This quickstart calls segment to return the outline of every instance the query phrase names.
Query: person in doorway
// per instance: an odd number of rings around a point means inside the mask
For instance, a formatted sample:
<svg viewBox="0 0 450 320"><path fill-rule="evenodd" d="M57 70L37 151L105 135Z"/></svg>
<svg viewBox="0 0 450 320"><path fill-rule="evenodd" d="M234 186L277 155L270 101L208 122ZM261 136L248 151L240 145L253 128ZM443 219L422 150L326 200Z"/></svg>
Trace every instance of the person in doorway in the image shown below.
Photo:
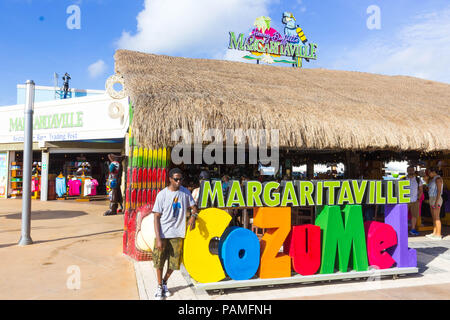
<svg viewBox="0 0 450 320"><path fill-rule="evenodd" d="M403 179L408 179L410 182L410 203L408 203L408 208L411 214L411 230L409 231L410 235L414 236L418 236L419 234L416 229L417 220L419 216L420 207L420 199L423 194L423 183L420 177L417 176L414 166L409 166L407 169L407 176Z"/></svg>
<svg viewBox="0 0 450 320"><path fill-rule="evenodd" d="M198 208L198 204L200 193L200 187L203 181L208 181L210 180L210 176L209 172L204 170L203 172L202 170L199 176L199 187L194 189L192 193L192 196Z"/></svg>
<svg viewBox="0 0 450 320"><path fill-rule="evenodd" d="M228 193L230 187L230 183L229 181L230 177L228 175L224 175L222 178L222 186L223 196L224 194L225 198Z"/></svg>
<svg viewBox="0 0 450 320"><path fill-rule="evenodd" d="M126 156L110 154L108 154L108 158L110 161L109 170L110 172L107 183L111 190L109 194L110 206L108 210L103 214L104 216L117 215L119 206L120 206L119 212L123 212L123 198L121 188L121 180L123 167L122 166L122 161L126 159Z"/></svg>
<svg viewBox="0 0 450 320"><path fill-rule="evenodd" d="M155 299L160 300L171 295L167 285L168 280L174 270L179 270L182 258L183 241L185 237L186 229L186 211L191 208L191 216L188 223L192 231L195 227L195 221L198 214L196 205L189 190L185 188L181 185L183 174L180 169L174 168L169 171L169 186L158 193L153 207L155 230L155 249L153 252L153 260L157 275L158 285L155 295ZM163 270L166 259L168 262L168 268L163 279Z"/></svg>
<svg viewBox="0 0 450 320"><path fill-rule="evenodd" d="M443 180L438 174L438 169L435 167L430 167L428 170L429 181L428 186L429 202L431 213L433 220L433 233L425 236L434 240L442 240L441 229L440 212L443 204L443 200L442 196L443 192Z"/></svg>

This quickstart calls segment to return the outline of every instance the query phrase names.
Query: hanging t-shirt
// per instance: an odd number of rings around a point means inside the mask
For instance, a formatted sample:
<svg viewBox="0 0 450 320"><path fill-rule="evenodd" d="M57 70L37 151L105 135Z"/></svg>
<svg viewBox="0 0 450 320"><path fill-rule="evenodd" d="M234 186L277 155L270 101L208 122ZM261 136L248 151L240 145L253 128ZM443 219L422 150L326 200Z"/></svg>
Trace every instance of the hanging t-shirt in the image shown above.
<svg viewBox="0 0 450 320"><path fill-rule="evenodd" d="M91 181L92 185L91 187L91 191L90 195L97 195L97 188L99 184L97 180L96 179L92 179Z"/></svg>
<svg viewBox="0 0 450 320"><path fill-rule="evenodd" d="M90 179L85 179L84 184L84 190L83 195L85 196L89 196L91 194L92 182Z"/></svg>
<svg viewBox="0 0 450 320"><path fill-rule="evenodd" d="M80 194L81 184L82 184L80 180L76 179L74 180L70 180L68 184L69 184L69 195L72 196L79 196Z"/></svg>
<svg viewBox="0 0 450 320"><path fill-rule="evenodd" d="M56 180L55 184L56 194L59 196L57 197L62 197L66 192L66 178L64 177L57 177Z"/></svg>

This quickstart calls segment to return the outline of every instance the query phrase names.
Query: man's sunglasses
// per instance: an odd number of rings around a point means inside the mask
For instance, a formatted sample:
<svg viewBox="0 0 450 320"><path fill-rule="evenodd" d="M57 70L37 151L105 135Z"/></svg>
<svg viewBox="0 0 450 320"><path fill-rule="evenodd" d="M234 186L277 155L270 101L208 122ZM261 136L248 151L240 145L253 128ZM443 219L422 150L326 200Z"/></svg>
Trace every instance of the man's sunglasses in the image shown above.
<svg viewBox="0 0 450 320"><path fill-rule="evenodd" d="M172 178L175 182L179 182L180 181L184 179L182 178Z"/></svg>

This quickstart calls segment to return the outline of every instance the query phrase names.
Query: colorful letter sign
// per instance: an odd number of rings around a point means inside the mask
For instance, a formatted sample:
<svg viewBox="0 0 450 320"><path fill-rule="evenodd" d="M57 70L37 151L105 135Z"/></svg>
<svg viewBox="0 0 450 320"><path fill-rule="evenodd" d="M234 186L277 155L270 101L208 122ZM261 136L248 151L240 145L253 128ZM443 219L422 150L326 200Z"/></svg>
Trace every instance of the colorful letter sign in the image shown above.
<svg viewBox="0 0 450 320"><path fill-rule="evenodd" d="M251 280L257 273L260 279L291 277L291 265L295 272L303 276L313 275L317 273L328 274L335 272L336 258L339 271L344 273L350 271L348 267L351 261L353 271L367 271L369 264L379 269L394 267L415 267L417 263L416 251L408 248L407 229L407 207L404 203L395 205L386 205L386 223L374 222L363 222L361 205L327 206L322 207L314 225L304 225L291 227L291 207L266 207L254 208L253 224L257 227L267 229L261 240L250 230L236 226L228 227L232 217L224 210L213 208L202 210L199 215L194 230L188 228L184 244L184 265L193 279L202 283L222 281L227 275L234 280ZM218 255L210 252L209 245L211 240L216 237L220 238ZM353 183L349 183L342 193L335 193L337 199L350 199L349 187ZM362 192L354 197L361 201ZM255 187L255 191L260 194L263 190ZM365 188L366 183L361 183L358 188ZM339 188L331 184L325 188ZM310 184L307 188L301 189L309 192ZM374 192L377 187L374 182Z"/></svg>

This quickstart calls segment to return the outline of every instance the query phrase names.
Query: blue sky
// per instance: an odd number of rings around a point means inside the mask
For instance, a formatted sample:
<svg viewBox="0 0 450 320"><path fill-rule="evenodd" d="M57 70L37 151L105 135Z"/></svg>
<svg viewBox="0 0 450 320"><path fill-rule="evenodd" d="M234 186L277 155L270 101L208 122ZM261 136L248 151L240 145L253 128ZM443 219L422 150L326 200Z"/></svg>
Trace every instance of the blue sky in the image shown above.
<svg viewBox="0 0 450 320"><path fill-rule="evenodd" d="M289 0L135 0L131 1L115 0L1 0L0 8L0 105L16 104L16 84L32 79L39 85L53 85L53 71L61 75L68 71L72 78L71 86L77 88L103 89L106 78L114 72L114 51L119 48L124 48L155 53L189 57L239 60L243 52L227 51L229 30L248 33L256 17L263 15L270 16L276 29L282 30L281 17L282 11L292 11L311 42L319 44L318 60L303 65L307 68L323 68L360 71L387 74L403 74L450 83L450 4L448 0ZM367 14L367 8L372 5L380 7L381 29L369 30L366 23L371 14ZM69 30L65 24L71 15L65 12L70 5L77 5L80 9L80 29Z"/></svg>

